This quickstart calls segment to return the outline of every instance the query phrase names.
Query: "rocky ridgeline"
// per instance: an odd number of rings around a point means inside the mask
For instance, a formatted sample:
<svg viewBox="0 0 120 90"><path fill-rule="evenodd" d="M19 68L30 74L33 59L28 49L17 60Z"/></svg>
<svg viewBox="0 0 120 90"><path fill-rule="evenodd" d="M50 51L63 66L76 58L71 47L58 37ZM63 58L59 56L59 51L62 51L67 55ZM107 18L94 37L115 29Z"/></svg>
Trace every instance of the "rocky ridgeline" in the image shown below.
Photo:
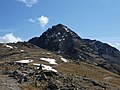
<svg viewBox="0 0 120 90"><path fill-rule="evenodd" d="M40 68L31 66L27 64L26 65L15 63L17 62L8 62L0 64L0 67L4 69L1 70L2 74L8 75L8 76L13 78L17 80L17 82L21 84L25 83L29 83L34 85L39 88L39 87L43 87L44 90L86 90L90 89L95 90L110 90L114 89L115 90L120 89L115 86L111 85L107 83L104 83L99 81L99 82L90 78L89 78L86 76L79 76L70 74L68 75L62 73L56 72L58 73L51 71L43 70Z"/></svg>
<svg viewBox="0 0 120 90"><path fill-rule="evenodd" d="M82 61L99 66L110 71L114 72L118 74L120 74L120 51L113 47L105 43L103 43L99 41L87 39L83 39L77 35L77 34L67 27L61 24L57 24L59 25L56 25L51 28L50 28L46 31L39 37L35 37L35 38L29 40L28 42L29 42L40 47L41 48L46 49L50 51L54 52L58 54L60 54L73 59L78 61Z"/></svg>

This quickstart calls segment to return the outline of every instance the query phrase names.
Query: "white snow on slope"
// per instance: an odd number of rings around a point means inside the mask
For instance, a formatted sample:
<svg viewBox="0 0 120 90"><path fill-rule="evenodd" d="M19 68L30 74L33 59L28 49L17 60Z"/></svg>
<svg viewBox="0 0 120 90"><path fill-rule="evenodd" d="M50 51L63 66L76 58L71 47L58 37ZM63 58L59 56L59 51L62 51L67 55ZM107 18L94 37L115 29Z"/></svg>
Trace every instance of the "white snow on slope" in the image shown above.
<svg viewBox="0 0 120 90"><path fill-rule="evenodd" d="M55 72L56 72L58 71L49 66L45 65L42 64L43 68L41 69L45 70L49 70Z"/></svg>
<svg viewBox="0 0 120 90"><path fill-rule="evenodd" d="M30 63L34 61L30 59L27 60L23 60L17 61L14 62L21 63Z"/></svg>
<svg viewBox="0 0 120 90"><path fill-rule="evenodd" d="M56 72L58 71L54 69L50 66L42 64L42 65L42 69L45 70ZM38 66L40 66L41 64L33 63L33 65Z"/></svg>
<svg viewBox="0 0 120 90"><path fill-rule="evenodd" d="M66 27L63 27L68 33L69 31Z"/></svg>
<svg viewBox="0 0 120 90"><path fill-rule="evenodd" d="M8 48L13 49L13 47L9 45L3 45L6 46Z"/></svg>
<svg viewBox="0 0 120 90"><path fill-rule="evenodd" d="M63 39L59 39L59 42L63 41L61 40Z"/></svg>
<svg viewBox="0 0 120 90"><path fill-rule="evenodd" d="M61 60L64 62L68 62L65 58L61 57Z"/></svg>
<svg viewBox="0 0 120 90"><path fill-rule="evenodd" d="M41 60L49 62L51 64L57 64L55 59L45 58L40 58Z"/></svg>
<svg viewBox="0 0 120 90"><path fill-rule="evenodd" d="M47 55L50 55L52 53L47 53Z"/></svg>
<svg viewBox="0 0 120 90"><path fill-rule="evenodd" d="M24 50L19 50L22 52L24 52Z"/></svg>
<svg viewBox="0 0 120 90"><path fill-rule="evenodd" d="M33 65L38 66L42 65L41 64L33 63Z"/></svg>

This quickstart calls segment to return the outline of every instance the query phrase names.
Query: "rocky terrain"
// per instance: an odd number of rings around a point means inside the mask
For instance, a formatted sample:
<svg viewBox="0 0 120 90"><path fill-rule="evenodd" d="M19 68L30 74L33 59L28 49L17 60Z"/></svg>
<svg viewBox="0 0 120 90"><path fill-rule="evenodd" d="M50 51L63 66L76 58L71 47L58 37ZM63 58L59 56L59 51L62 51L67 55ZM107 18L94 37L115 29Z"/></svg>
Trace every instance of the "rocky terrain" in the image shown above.
<svg viewBox="0 0 120 90"><path fill-rule="evenodd" d="M1 48L0 55L1 60L0 65L0 84L1 90L60 90L100 90L119 90L120 88L120 76L116 74L110 72L97 66L85 63L86 62L80 62L70 59L65 59L65 58L61 56L45 50L26 42L20 42L16 44L1 44L0 47ZM54 61L52 62L48 61L50 60Z"/></svg>
<svg viewBox="0 0 120 90"><path fill-rule="evenodd" d="M80 37L74 32L65 26L61 24L56 25L51 28L50 28L39 37L36 37L32 39L27 42L23 42L4 44L0 44L0 90L120 90L120 86L119 63L119 54L119 50L118 50L113 47L109 46L110 45L95 40L83 39Z"/></svg>

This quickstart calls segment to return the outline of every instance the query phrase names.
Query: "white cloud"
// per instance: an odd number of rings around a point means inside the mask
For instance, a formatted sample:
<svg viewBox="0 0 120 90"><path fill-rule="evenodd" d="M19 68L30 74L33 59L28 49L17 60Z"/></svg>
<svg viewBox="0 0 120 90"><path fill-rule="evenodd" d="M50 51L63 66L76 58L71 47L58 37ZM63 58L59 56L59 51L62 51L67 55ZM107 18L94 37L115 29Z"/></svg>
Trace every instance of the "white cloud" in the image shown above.
<svg viewBox="0 0 120 90"><path fill-rule="evenodd" d="M46 23L47 25L49 21L49 18L45 16L40 16L38 19L39 22L42 27L45 27Z"/></svg>
<svg viewBox="0 0 120 90"><path fill-rule="evenodd" d="M116 48L120 50L120 42L116 42L115 45Z"/></svg>
<svg viewBox="0 0 120 90"><path fill-rule="evenodd" d="M34 4L38 3L38 0L16 0L18 1L26 4L27 7L32 7Z"/></svg>
<svg viewBox="0 0 120 90"><path fill-rule="evenodd" d="M49 21L49 18L45 16L41 15L43 16L38 17L40 18L36 17L34 18L30 18L26 21L33 23L40 24L41 27L44 28L46 24L47 25Z"/></svg>
<svg viewBox="0 0 120 90"><path fill-rule="evenodd" d="M120 46L120 43L117 42L116 45L119 46Z"/></svg>
<svg viewBox="0 0 120 90"><path fill-rule="evenodd" d="M36 20L35 20L31 18L30 19L29 17L28 22L35 23L36 23Z"/></svg>
<svg viewBox="0 0 120 90"><path fill-rule="evenodd" d="M8 33L10 34L7 34L1 37L0 35L0 43L15 43L19 41L22 41L22 39L18 37L15 37L12 33Z"/></svg>

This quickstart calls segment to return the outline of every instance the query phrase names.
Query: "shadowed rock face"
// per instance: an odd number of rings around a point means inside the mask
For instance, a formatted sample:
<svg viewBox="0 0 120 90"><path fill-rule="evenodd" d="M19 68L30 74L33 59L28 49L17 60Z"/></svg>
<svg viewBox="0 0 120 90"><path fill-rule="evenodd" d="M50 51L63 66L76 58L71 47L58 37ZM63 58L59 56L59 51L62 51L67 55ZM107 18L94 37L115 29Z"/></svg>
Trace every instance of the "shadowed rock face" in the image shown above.
<svg viewBox="0 0 120 90"><path fill-rule="evenodd" d="M30 40L29 41L29 42L34 44L42 48L52 51L60 52L64 52L70 47L71 47L74 42L74 39L78 38L76 39L81 39L77 34L69 29L65 26L61 24L57 24L59 25L53 26L53 27L48 29L47 31L42 34L42 36L40 36L36 41L36 38L34 38Z"/></svg>
<svg viewBox="0 0 120 90"><path fill-rule="evenodd" d="M111 71L120 74L120 51L113 47L105 43L100 42L100 41L85 39L83 39L80 37L74 32L65 26L61 24L57 24L59 25L54 26L51 28L50 28L39 37L34 38L28 41L29 42L36 45L40 47L56 53L68 56L75 59L76 60L81 61L81 60L86 62L94 64Z"/></svg>
<svg viewBox="0 0 120 90"><path fill-rule="evenodd" d="M79 55L81 51L88 52L92 51L93 53L93 50L92 50L88 47L87 46L79 36L74 32L65 26L61 24L57 24L59 25L54 26L51 28L50 28L45 32L40 37L36 39L36 38L31 39L30 41L29 39L29 42L34 44L42 48L46 49L50 51L53 51L60 54L65 54L70 56L76 59L82 59L84 58ZM85 58L85 53L84 56Z"/></svg>
<svg viewBox="0 0 120 90"><path fill-rule="evenodd" d="M120 53L119 50L115 49L117 48L112 47L109 45L105 43L103 43L99 41L87 39L83 39L84 42L89 43L91 48L92 48L96 51L103 55L109 55L115 57L120 57Z"/></svg>

